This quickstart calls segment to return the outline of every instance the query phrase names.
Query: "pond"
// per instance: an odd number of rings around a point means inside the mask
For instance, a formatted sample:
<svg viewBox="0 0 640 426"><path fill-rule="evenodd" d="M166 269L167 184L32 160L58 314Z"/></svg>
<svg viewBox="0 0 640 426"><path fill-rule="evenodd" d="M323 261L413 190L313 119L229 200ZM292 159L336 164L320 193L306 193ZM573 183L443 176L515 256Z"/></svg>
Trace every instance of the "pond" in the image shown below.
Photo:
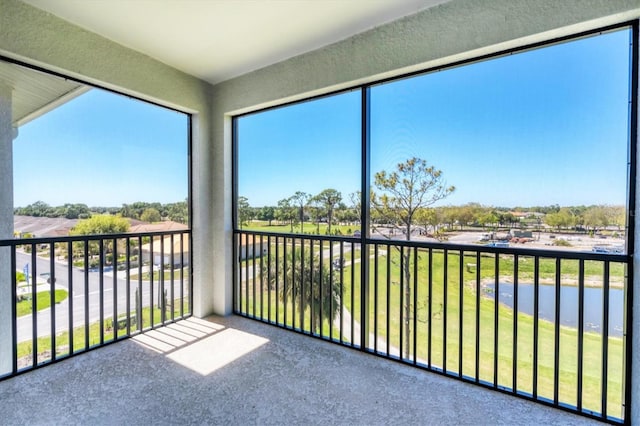
<svg viewBox="0 0 640 426"><path fill-rule="evenodd" d="M603 320L603 289L599 287L594 288L584 287L584 331L601 333ZM560 288L560 323L565 326L577 328L578 324L578 287L565 285ZM624 293L622 289L610 288L609 293L609 335L619 337L623 336L624 308ZM540 285L539 286L539 298L538 311L539 319L555 322L555 285ZM534 284L520 283L518 287L518 311L532 316L534 312ZM499 283L499 302L511 308L514 306L514 285L510 283ZM490 297L495 299L495 284L491 283L483 287L483 293Z"/></svg>

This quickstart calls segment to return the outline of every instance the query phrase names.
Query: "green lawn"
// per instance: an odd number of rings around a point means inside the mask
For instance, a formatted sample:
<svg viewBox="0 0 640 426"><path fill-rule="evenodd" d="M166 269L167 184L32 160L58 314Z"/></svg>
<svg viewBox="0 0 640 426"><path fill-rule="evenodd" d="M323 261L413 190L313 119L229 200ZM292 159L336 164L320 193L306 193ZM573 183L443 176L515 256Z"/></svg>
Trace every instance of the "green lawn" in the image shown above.
<svg viewBox="0 0 640 426"><path fill-rule="evenodd" d="M89 325L87 334L84 326L77 327L73 329L73 352L80 352L96 345L100 344L100 322L95 322ZM50 337L40 337L37 339L38 355L38 363L45 362L51 358L51 353L52 341ZM69 344L70 332L64 332L57 334L55 340L57 356L64 356L69 354ZM102 335L103 342L108 342L114 340L116 331L113 325L112 319L106 318L103 324ZM18 344L18 359L32 355L33 351L32 341L27 341ZM151 325L151 309L147 307L141 310L142 322L142 329L148 329ZM117 337L120 338L126 335L126 317L121 315L119 318L119 326L117 332ZM162 311L156 306L153 310L153 323L157 325L162 322ZM131 313L131 332L137 330L137 326L135 322L135 312ZM173 317L178 318L180 314L179 299L177 299ZM183 309L185 314L188 314L188 303L185 299ZM165 314L165 319L169 321L171 313L170 307ZM88 339L88 346L86 346L85 337Z"/></svg>
<svg viewBox="0 0 640 426"><path fill-rule="evenodd" d="M477 266L475 255L465 255L461 269L459 252L449 252L445 262L444 250L433 250L430 266L427 250L419 250L417 266L412 252L409 264L412 275L417 271L417 305L412 304L408 329L404 324L401 346L401 315L405 314L401 300L406 294L401 289L400 257L398 250L392 249L389 257L381 250L378 255L377 274L371 278L368 302L370 331L396 350L404 347L408 336L409 344L408 358L440 368L472 377L476 375L476 344L479 344L479 379L493 383L495 374L499 386L513 389L513 370L515 365L517 391L533 393L534 324L532 316L521 313L515 319L513 310L503 305L497 307L497 355L494 356L494 334L496 307L493 298L481 295L477 304L476 280ZM583 340L583 408L601 412L601 397L602 335L595 333L585 333ZM276 296L275 289L268 290L265 278L261 285L259 275L255 284L249 280L248 306L243 303L241 310L252 316L255 308L256 315L291 326L300 327L299 306L294 320L290 300L286 306L288 321L284 321L285 304ZM577 405L577 329L563 326L559 330L559 402ZM553 399L553 385L555 354L555 325L548 321L540 320L538 326L537 390L539 396ZM608 415L622 417L623 342L621 338L611 336L608 341ZM342 280L342 306L359 322L361 310L361 290L360 267L347 264L343 269L334 271L334 280ZM559 273L563 285L576 285L578 278L579 261L562 260ZM586 284L594 286L601 285L604 270L602 262L586 261L584 267ZM498 257L499 282L514 282L514 261L511 254ZM495 282L496 257L488 254L480 259L480 282ZM557 262L552 259L539 259L540 283L555 283ZM521 283L532 282L534 263L532 257L520 257L518 263L518 278ZM612 285L623 285L624 265L617 262L610 267ZM325 319L322 330L324 336L329 334L329 321ZM309 312L304 312L305 331L309 331ZM429 271L431 267L431 300L429 304ZM476 314L479 319L480 334L476 337ZM370 271L375 271L374 259L370 258ZM335 339L339 332L334 323L332 331ZM241 286L243 299L247 298L246 287ZM413 301L415 295L413 285L409 297ZM514 343L514 327L517 327L517 341ZM518 350L517 359L514 363L514 349ZM374 318L374 305L378 316ZM348 342L349 335L342 340Z"/></svg>
<svg viewBox="0 0 640 426"><path fill-rule="evenodd" d="M248 231L257 231L281 233L291 233L317 235L326 235L328 232L328 225L325 223L321 223L318 227L315 223L305 222L301 227L301 224L294 224L293 228L288 224L280 224L275 221L274 220L270 226L267 221L252 221L242 227L241 230ZM360 229L359 225L331 225L331 234L335 236L338 231L337 235L348 236L352 236L355 231Z"/></svg>
<svg viewBox="0 0 640 426"><path fill-rule="evenodd" d="M49 308L51 305L51 293L48 291L44 291L36 293L36 310L38 311ZM18 317L24 316L32 313L33 303L31 299L27 300L26 299L17 303L16 309ZM55 303L60 303L68 297L68 291L61 289L56 289L54 295Z"/></svg>

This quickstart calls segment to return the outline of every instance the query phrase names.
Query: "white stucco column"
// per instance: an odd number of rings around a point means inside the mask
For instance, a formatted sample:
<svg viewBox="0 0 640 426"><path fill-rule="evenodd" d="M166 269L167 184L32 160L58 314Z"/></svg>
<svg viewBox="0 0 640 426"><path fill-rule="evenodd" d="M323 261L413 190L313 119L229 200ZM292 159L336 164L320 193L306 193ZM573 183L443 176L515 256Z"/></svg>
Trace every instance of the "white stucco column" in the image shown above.
<svg viewBox="0 0 640 426"><path fill-rule="evenodd" d="M13 238L13 153L12 146L13 142L12 115L12 89L0 82L0 239L8 239ZM11 264L10 247L0 247L0 374L10 373L12 369L12 344L13 340L12 327L12 296Z"/></svg>

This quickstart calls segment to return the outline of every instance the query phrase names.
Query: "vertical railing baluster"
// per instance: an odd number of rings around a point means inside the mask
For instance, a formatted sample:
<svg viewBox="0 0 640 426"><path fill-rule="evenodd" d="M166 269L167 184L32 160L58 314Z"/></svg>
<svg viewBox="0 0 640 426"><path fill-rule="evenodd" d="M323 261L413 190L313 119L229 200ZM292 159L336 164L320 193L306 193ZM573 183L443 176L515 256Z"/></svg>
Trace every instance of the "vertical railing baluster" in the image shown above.
<svg viewBox="0 0 640 426"><path fill-rule="evenodd" d="M298 257L299 253L296 249L296 239L294 236L292 239L291 254L291 281L290 283L292 296L291 300L292 312L291 321L292 325L292 329L296 329L296 322L298 319L296 313L296 299L297 293L299 289L296 284L296 257Z"/></svg>
<svg viewBox="0 0 640 426"><path fill-rule="evenodd" d="M329 281L328 285L329 303L329 309L330 317L328 318L329 322L329 339L333 341L333 322L334 318L332 317L334 310L333 302L334 272L334 257L333 241L329 241Z"/></svg>
<svg viewBox="0 0 640 426"><path fill-rule="evenodd" d="M258 251L259 255L260 283L259 281L260 295L260 319L264 321L264 266L263 249L264 245L263 235L260 235L259 240L259 246Z"/></svg>
<svg viewBox="0 0 640 426"><path fill-rule="evenodd" d="M245 255L244 259L245 265L245 274L244 278L245 294L245 315L249 315L249 266L249 234L243 232L242 236L244 240Z"/></svg>
<svg viewBox="0 0 640 426"><path fill-rule="evenodd" d="M256 288L256 235L251 233L251 239L252 243L251 247L252 283L252 318L256 318L257 305Z"/></svg>
<svg viewBox="0 0 640 426"><path fill-rule="evenodd" d="M499 351L499 308L500 288L499 277L500 273L499 268L499 254L496 252L494 259L494 325L493 330L494 334L493 339L494 346L493 351L493 386L494 388L498 387L498 371L499 357L498 359Z"/></svg>
<svg viewBox="0 0 640 426"><path fill-rule="evenodd" d="M50 270L49 277L50 303L51 333L50 337L51 347L51 360L55 361L57 356L56 343L56 313L55 290L55 244L51 241L49 244L49 266Z"/></svg>
<svg viewBox="0 0 640 426"><path fill-rule="evenodd" d="M447 329L448 297L448 249L444 249L443 252L443 319L443 373L447 374Z"/></svg>
<svg viewBox="0 0 640 426"><path fill-rule="evenodd" d="M170 305L171 313L170 317L172 322L175 321L175 288L174 290L175 282L175 260L174 255L175 257L174 243L175 245L174 238L174 234L170 234L170 286Z"/></svg>
<svg viewBox="0 0 640 426"><path fill-rule="evenodd" d="M428 307L428 329L427 333L428 341L428 346L427 363L429 368L432 369L432 323L433 295L433 249L429 247L428 252Z"/></svg>
<svg viewBox="0 0 640 426"><path fill-rule="evenodd" d="M117 246L117 239L114 238L113 241L112 265L113 279L113 327L114 333L113 340L117 340L118 334L118 318L117 303L118 299L117 286L117 261L118 257Z"/></svg>
<svg viewBox="0 0 640 426"><path fill-rule="evenodd" d="M37 267L36 244L31 244L31 259L32 269L31 273L32 277L32 338L33 345L32 352L32 366L35 367L38 363L37 357L38 351L38 342L37 333L38 329L37 312Z"/></svg>
<svg viewBox="0 0 640 426"><path fill-rule="evenodd" d="M533 308L534 312L533 329L533 372L532 383L533 387L532 394L533 399L538 399L538 365L539 327L539 263L540 259L539 256L534 256L534 293Z"/></svg>
<svg viewBox="0 0 640 426"><path fill-rule="evenodd" d="M577 357L577 410L582 411L583 366L584 336L584 286L585 282L584 259L579 259L578 282L578 334Z"/></svg>
<svg viewBox="0 0 640 426"><path fill-rule="evenodd" d="M373 347L374 345L374 353L378 352L377 341L378 343L378 269L378 259L379 245L375 243L374 248L374 269L373 273L374 285L374 302L373 306L374 312L373 318L374 338Z"/></svg>
<svg viewBox="0 0 640 426"><path fill-rule="evenodd" d="M150 250L149 248L150 256L150 325L152 329L155 327L154 302L154 265L155 257L154 246L154 242L155 236L152 235L150 238Z"/></svg>
<svg viewBox="0 0 640 426"><path fill-rule="evenodd" d="M344 320L344 284L343 286L344 280L344 243L342 240L340 243L340 254L339 252L340 260L340 313L339 338L340 342L344 342L343 330Z"/></svg>
<svg viewBox="0 0 640 426"><path fill-rule="evenodd" d="M193 283L193 270L190 266L189 270L188 281L189 288L188 291L188 313L190 317L193 313L194 300ZM192 235L192 230L187 231L188 242L189 253L191 254L193 252ZM193 257L192 258L190 254L189 263L190 265Z"/></svg>
<svg viewBox="0 0 640 426"><path fill-rule="evenodd" d="M287 237L284 237L283 252L283 293L285 296L283 297L284 307L283 320L286 328L287 327L288 311L288 298L289 294L287 286L288 275L287 258L287 245L288 247ZM292 279L294 275L293 267L291 270ZM291 328L295 328L292 326L294 321L292 316L292 324ZM292 292L292 302L294 297Z"/></svg>
<svg viewBox="0 0 640 426"><path fill-rule="evenodd" d="M73 311L74 307L73 301L74 297L73 295L74 291L73 286L73 242L68 240L67 245L67 270L68 292L68 314L69 352L69 356L73 354L74 342L74 329L73 325L74 319Z"/></svg>
<svg viewBox="0 0 640 426"><path fill-rule="evenodd" d="M99 309L100 339L100 345L104 344L104 241L101 237L99 240Z"/></svg>
<svg viewBox="0 0 640 426"><path fill-rule="evenodd" d="M519 309L518 305L519 267L519 257L516 253L514 256L514 272L513 295L513 344L512 377L512 391L515 395L517 393L518 385L517 386L518 378L518 315Z"/></svg>
<svg viewBox="0 0 640 426"><path fill-rule="evenodd" d="M184 243L184 233L180 233L180 300L180 318L184 318L184 271L185 267L184 250L185 252ZM238 251L235 251L236 255L237 255L233 262L238 262L237 266L238 276L238 287L236 295L239 300L241 277L241 272L239 256ZM190 252L189 267L191 271L191 261L192 257ZM238 301L238 310L242 309L241 308L240 301Z"/></svg>
<svg viewBox="0 0 640 426"><path fill-rule="evenodd" d="M558 404L559 400L559 386L560 350L560 305L561 283L561 259L556 257L555 292L555 305L554 336L554 380L553 391L554 395L553 399L555 404Z"/></svg>
<svg viewBox="0 0 640 426"><path fill-rule="evenodd" d="M299 295L300 303L298 307L298 324L300 331L304 333L304 303L305 295L304 262L304 245L305 241L304 238L300 238L300 267L299 276L298 280L300 284L296 286L300 293Z"/></svg>
<svg viewBox="0 0 640 426"><path fill-rule="evenodd" d="M87 350L90 344L89 337L89 269L90 265L89 260L89 243L86 237L83 241L84 249L83 257L84 265L84 338L85 342L84 349Z"/></svg>
<svg viewBox="0 0 640 426"><path fill-rule="evenodd" d="M386 268L386 348L387 356L391 355L390 346L390 307L391 299L390 295L391 289L391 247L388 243L386 246L387 253Z"/></svg>
<svg viewBox="0 0 640 426"><path fill-rule="evenodd" d="M319 335L323 338L323 330L322 332L323 324L323 314L322 316L323 308L323 261L324 241L320 240L319 243L320 247L319 254L318 285L319 283L318 304L319 310L316 314L319 318L319 324L315 324L315 327L319 329ZM312 306L316 304L312 300ZM312 256L312 263L313 261L313 254ZM313 279L311 282L313 283Z"/></svg>
<svg viewBox="0 0 640 426"><path fill-rule="evenodd" d="M413 273L414 278L413 281L413 340L413 364L417 366L417 314L418 280L418 248L414 246L413 253L414 268Z"/></svg>
<svg viewBox="0 0 640 426"><path fill-rule="evenodd" d="M406 328L403 314L405 309L404 304L410 302L404 300L404 293L405 291L404 286L410 284L404 282L404 246L399 246L400 254L399 258L400 262L400 292L399 315L400 320L399 323L400 327L399 334L399 357L402 361L404 357L404 338L403 340L404 334L405 328Z"/></svg>
<svg viewBox="0 0 640 426"><path fill-rule="evenodd" d="M126 335L129 336L131 335L131 285L130 286L131 276L130 270L131 268L131 241L130 237L126 237L125 244L126 242L126 254L125 252L126 260L125 259L126 277L125 288L126 294L125 305L126 313Z"/></svg>
<svg viewBox="0 0 640 426"><path fill-rule="evenodd" d="M480 378L479 373L480 375L480 305L481 301L480 297L481 293L481 254L478 250L476 253L476 271L475 288L476 292L475 309L475 382L479 383Z"/></svg>
<svg viewBox="0 0 640 426"><path fill-rule="evenodd" d="M158 283L159 288L158 293L158 306L160 310L160 325L164 324L166 319L166 304L164 280L165 258L165 235L159 235L160 243L160 259Z"/></svg>
<svg viewBox="0 0 640 426"><path fill-rule="evenodd" d="M137 239L138 255L138 285L136 291L137 296L136 299L136 320L138 332L141 332L143 328L143 316L142 307L143 303L142 298L142 280L143 272L142 267L143 263L142 248L142 236L139 235Z"/></svg>
<svg viewBox="0 0 640 426"><path fill-rule="evenodd" d="M354 323L355 311L354 307L355 295L354 296L355 290L355 244L351 241L351 248L350 252L351 262L351 306L352 311L351 320L351 326L350 330L351 338L351 345L355 347L355 340ZM360 256L362 262L362 250ZM362 283L361 288L362 290Z"/></svg>
<svg viewBox="0 0 640 426"><path fill-rule="evenodd" d="M459 296L458 307L459 315L458 322L459 320L458 333L458 377L461 378L463 377L463 336L464 328L463 330L464 296L463 292L464 290L464 251L460 249L459 260Z"/></svg>
<svg viewBox="0 0 640 426"><path fill-rule="evenodd" d="M7 248L10 252L11 260L10 259L11 271L11 321L12 343L12 374L16 375L18 368L18 347L17 324L17 276L15 272L17 269L17 263L16 254L17 246L12 244ZM28 280L28 276L24 278Z"/></svg>
<svg viewBox="0 0 640 426"><path fill-rule="evenodd" d="M271 287L271 237L270 234L267 238L267 277L266 281L267 295L267 312L268 322L272 323L271 312L271 292L272 294ZM276 320L277 323L277 317Z"/></svg>
<svg viewBox="0 0 640 426"><path fill-rule="evenodd" d="M610 261L604 261L603 282L603 299L602 304L603 308L602 327L602 349L601 394L601 406L602 418L606 419L608 415L608 365L609 343L609 322L610 300ZM627 285L632 285L632 283L627 283Z"/></svg>
<svg viewBox="0 0 640 426"><path fill-rule="evenodd" d="M279 254L280 252L279 248L280 244L280 238L277 236L275 236L275 253L274 272L275 280L274 278L275 288L275 323L280 325L280 307L279 297L280 291L279 292L280 273L279 275L280 258ZM286 305L286 301L284 297L282 299Z"/></svg>

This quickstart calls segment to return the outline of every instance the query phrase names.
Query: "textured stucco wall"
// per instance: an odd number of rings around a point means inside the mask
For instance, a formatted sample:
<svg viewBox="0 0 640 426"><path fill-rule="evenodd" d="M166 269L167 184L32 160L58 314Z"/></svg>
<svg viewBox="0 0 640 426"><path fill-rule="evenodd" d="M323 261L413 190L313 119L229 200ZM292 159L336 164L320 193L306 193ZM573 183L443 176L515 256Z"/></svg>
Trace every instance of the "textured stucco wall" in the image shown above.
<svg viewBox="0 0 640 426"><path fill-rule="evenodd" d="M195 277L194 308L195 315L206 315L212 311L213 302L212 285L211 242L213 238L211 213L212 159L210 121L211 117L210 104L211 100L209 84L148 57L16 0L0 0L0 54L49 69L128 94L187 112L193 113L193 202L194 216L193 220L194 270Z"/></svg>
<svg viewBox="0 0 640 426"><path fill-rule="evenodd" d="M2 218L13 218L13 172L12 153L13 149L12 112L12 89L0 82L0 239L8 239L13 237L13 221L2 220ZM12 318L12 297L0 297L0 375L12 372L12 346L6 343L13 341ZM11 248L7 247L0 247L0 295L7 295L12 294Z"/></svg>

